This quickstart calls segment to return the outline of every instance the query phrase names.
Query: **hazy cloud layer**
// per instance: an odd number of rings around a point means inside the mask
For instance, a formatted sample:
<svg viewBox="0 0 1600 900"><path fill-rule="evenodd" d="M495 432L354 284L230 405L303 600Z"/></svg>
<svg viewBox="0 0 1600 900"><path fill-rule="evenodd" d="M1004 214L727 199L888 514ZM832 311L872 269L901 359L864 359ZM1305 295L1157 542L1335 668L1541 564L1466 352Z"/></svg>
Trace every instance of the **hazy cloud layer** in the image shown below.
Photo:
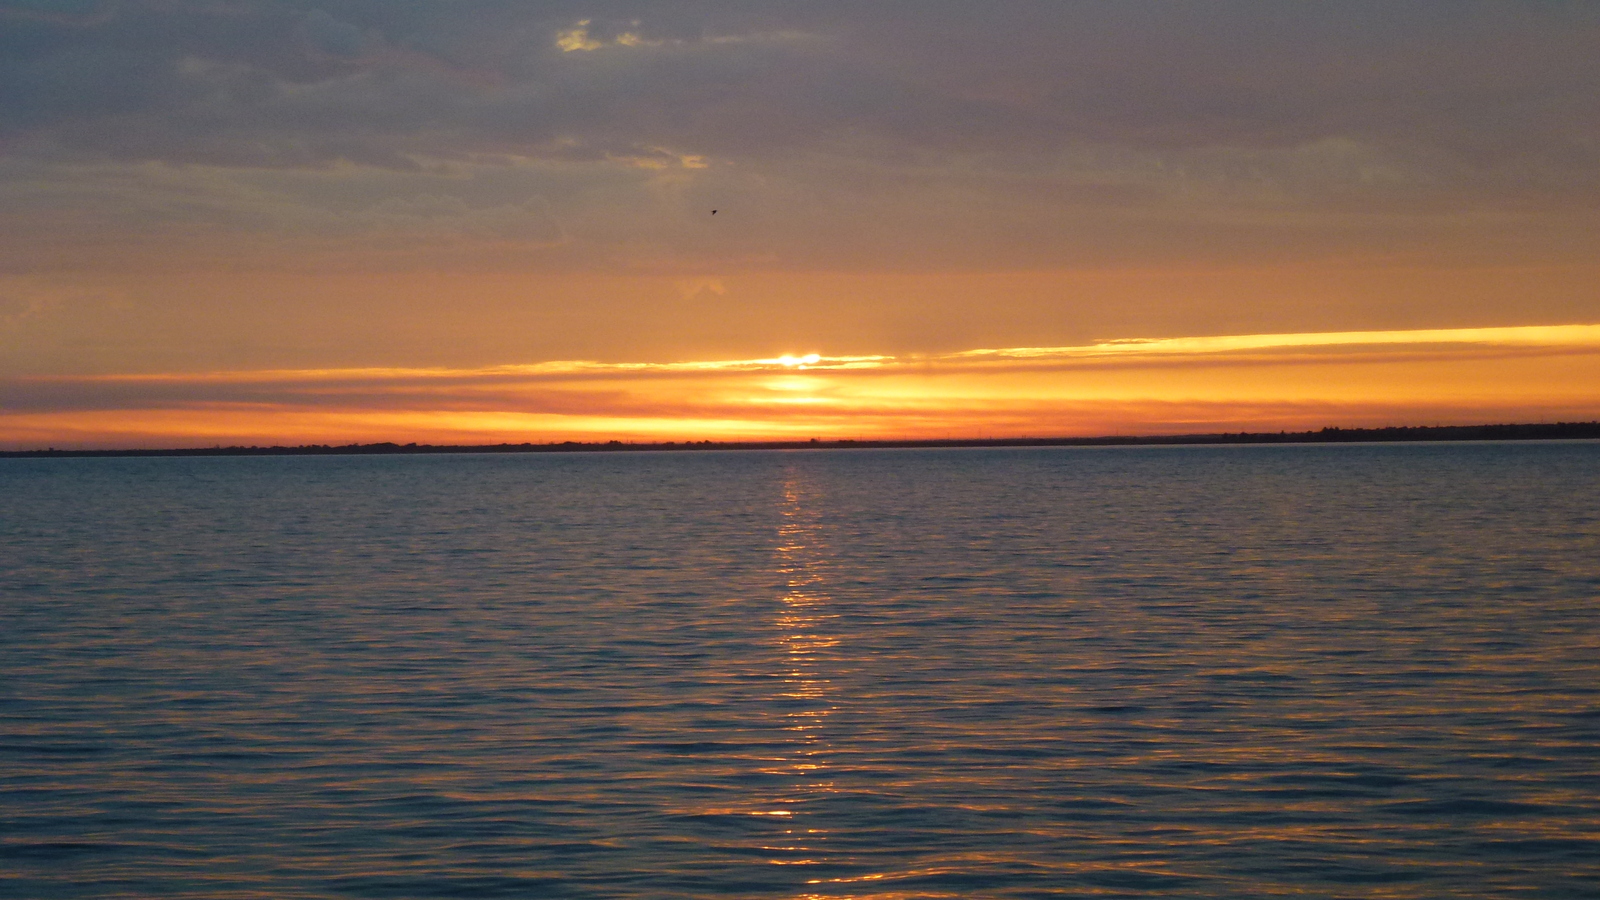
<svg viewBox="0 0 1600 900"><path fill-rule="evenodd" d="M1597 153L1600 10L1585 3L1357 2L1335 4L1102 2L902 3L370 3L133 2L63 6L104 8L103 16L38 16L41 3L5 4L3 117L7 138L49 141L66 150L123 158L289 165L340 159L405 164L406 154L559 153L542 145L565 139L576 157L665 145L715 157L743 158L847 139L882 141L887 155L915 149L1059 149L1079 141L1145 148L1274 148L1338 139L1408 148L1474 165L1574 171L1592 168Z"/></svg>
<svg viewBox="0 0 1600 900"><path fill-rule="evenodd" d="M966 244L1000 227L1025 259L1077 209L1196 222L1224 211L1302 209L1333 214L1546 209L1593 210L1600 192L1600 8L1584 3L997 3L602 3L168 2L0 3L0 139L10 155L57 167L114 162L279 170L369 167L410 174L371 188L374 208L409 193L472 204L470 188L440 193L441 177L497 182L512 195L511 206L565 193L570 215L606 220L594 239L618 248L632 239L617 222L644 206L644 230L670 245L669 199L697 210L709 203L787 214L814 229L828 209L855 241L871 227L964 216L980 228L944 221L946 244ZM814 247L756 213L755 230L779 252L841 254L843 246ZM931 254L949 252L930 232Z"/></svg>
<svg viewBox="0 0 1600 900"><path fill-rule="evenodd" d="M240 365L462 364L574 357L682 359L705 353L942 351L1151 334L1600 322L1600 5L1582 2L997 2L588 2L328 0L0 0L0 374L136 371ZM904 286L924 273L995 278ZM1094 271L1122 272L1115 290L1092 284ZM1047 273L1018 290L1003 277Z"/></svg>

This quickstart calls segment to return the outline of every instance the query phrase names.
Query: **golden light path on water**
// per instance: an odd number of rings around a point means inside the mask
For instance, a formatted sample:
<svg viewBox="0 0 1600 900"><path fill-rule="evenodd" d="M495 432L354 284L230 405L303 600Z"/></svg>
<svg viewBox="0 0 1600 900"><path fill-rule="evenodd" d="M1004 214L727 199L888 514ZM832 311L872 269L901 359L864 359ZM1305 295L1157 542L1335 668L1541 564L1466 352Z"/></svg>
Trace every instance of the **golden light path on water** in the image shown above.
<svg viewBox="0 0 1600 900"><path fill-rule="evenodd" d="M833 712L823 654L840 643L825 628L836 616L828 612L828 600L822 568L822 533L801 474L791 470L785 473L776 555L777 572L785 583L776 621L782 663L781 678L785 725L792 750L768 772L788 779L794 786L792 793L779 797L774 812L790 818L782 843L766 848L778 854L770 861L776 865L816 865L825 854L826 830L817 826L806 805L835 790L828 773L827 717Z"/></svg>
<svg viewBox="0 0 1600 900"><path fill-rule="evenodd" d="M618 440L637 441L980 437L1166 433L1521 421L1584 421L1600 418L1600 324L1550 326L1236 335L1111 340L1075 346L994 348L914 355L794 353L758 358L664 362L553 361L468 368L359 367L0 378L0 447L185 446L362 442L479 443Z"/></svg>

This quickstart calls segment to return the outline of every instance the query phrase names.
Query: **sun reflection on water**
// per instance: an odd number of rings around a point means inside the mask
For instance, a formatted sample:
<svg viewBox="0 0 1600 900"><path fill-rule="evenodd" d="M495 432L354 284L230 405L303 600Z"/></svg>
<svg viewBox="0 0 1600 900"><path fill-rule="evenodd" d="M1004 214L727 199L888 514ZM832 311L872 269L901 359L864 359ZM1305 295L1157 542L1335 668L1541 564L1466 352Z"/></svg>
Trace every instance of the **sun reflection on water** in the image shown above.
<svg viewBox="0 0 1600 900"><path fill-rule="evenodd" d="M829 774L830 747L825 726L829 715L837 709L831 699L826 654L840 643L827 626L837 615L830 613L824 573L826 550L814 505L809 502L812 490L798 473L790 469L785 475L776 553L776 572L784 582L776 619L780 667L776 673L783 716L782 727L790 739L788 752L767 771L784 777L790 787L774 800L784 815L797 814L778 842L768 849L776 854L769 861L776 865L815 865L823 861L817 857L828 837L826 829L810 827L805 807L836 790Z"/></svg>

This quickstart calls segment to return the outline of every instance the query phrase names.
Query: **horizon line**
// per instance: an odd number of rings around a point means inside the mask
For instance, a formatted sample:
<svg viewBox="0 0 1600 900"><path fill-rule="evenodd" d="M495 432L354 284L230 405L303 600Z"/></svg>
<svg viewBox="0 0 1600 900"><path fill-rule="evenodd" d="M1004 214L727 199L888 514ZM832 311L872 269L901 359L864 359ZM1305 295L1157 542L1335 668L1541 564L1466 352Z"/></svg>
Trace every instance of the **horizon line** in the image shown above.
<svg viewBox="0 0 1600 900"><path fill-rule="evenodd" d="M396 455L570 452L728 451L786 449L911 449L1070 446L1140 446L1338 443L1417 443L1561 440L1600 440L1600 420L1546 423L1489 423L1469 425L1412 425L1361 427L1328 426L1304 431L1210 432L1151 435L1049 436L1035 437L858 439L841 438L790 440L695 440L645 442L614 439L603 441L564 441L458 445L382 442L361 444L239 445L200 447L0 450L1 458L323 455Z"/></svg>

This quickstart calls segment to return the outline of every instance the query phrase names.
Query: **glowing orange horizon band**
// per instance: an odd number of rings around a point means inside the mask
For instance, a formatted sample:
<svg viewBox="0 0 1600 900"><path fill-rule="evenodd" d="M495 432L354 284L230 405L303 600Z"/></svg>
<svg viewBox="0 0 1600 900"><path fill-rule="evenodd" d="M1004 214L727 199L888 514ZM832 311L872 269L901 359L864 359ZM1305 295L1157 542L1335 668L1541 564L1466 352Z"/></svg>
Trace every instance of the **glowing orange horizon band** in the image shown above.
<svg viewBox="0 0 1600 900"><path fill-rule="evenodd" d="M1487 328L1208 336L1107 341L1080 346L985 349L920 356L791 354L759 359L664 362L559 361L466 368L376 367L37 377L0 380L15 401L0 403L0 446L78 441L106 445L199 442L405 440L488 442L608 437L658 439L1019 434L1150 433L1178 430L1311 427L1329 424L1421 424L1513 419L1600 418L1600 324Z"/></svg>
<svg viewBox="0 0 1600 900"><path fill-rule="evenodd" d="M1600 348L1600 324L1447 329L1291 333L1162 338L1115 339L1079 346L990 348L904 358L888 355L826 356L815 353L755 359L659 362L606 362L590 360L563 360L466 368L428 367L354 367L299 369L231 370L190 373L114 374L109 375L40 377L81 382L173 381L202 382L350 379L445 378L610 373L756 371L767 369L829 370L889 367L913 362L919 365L986 360L1026 360L1145 355L1183 355L1214 354L1263 349L1450 344L1531 347Z"/></svg>

